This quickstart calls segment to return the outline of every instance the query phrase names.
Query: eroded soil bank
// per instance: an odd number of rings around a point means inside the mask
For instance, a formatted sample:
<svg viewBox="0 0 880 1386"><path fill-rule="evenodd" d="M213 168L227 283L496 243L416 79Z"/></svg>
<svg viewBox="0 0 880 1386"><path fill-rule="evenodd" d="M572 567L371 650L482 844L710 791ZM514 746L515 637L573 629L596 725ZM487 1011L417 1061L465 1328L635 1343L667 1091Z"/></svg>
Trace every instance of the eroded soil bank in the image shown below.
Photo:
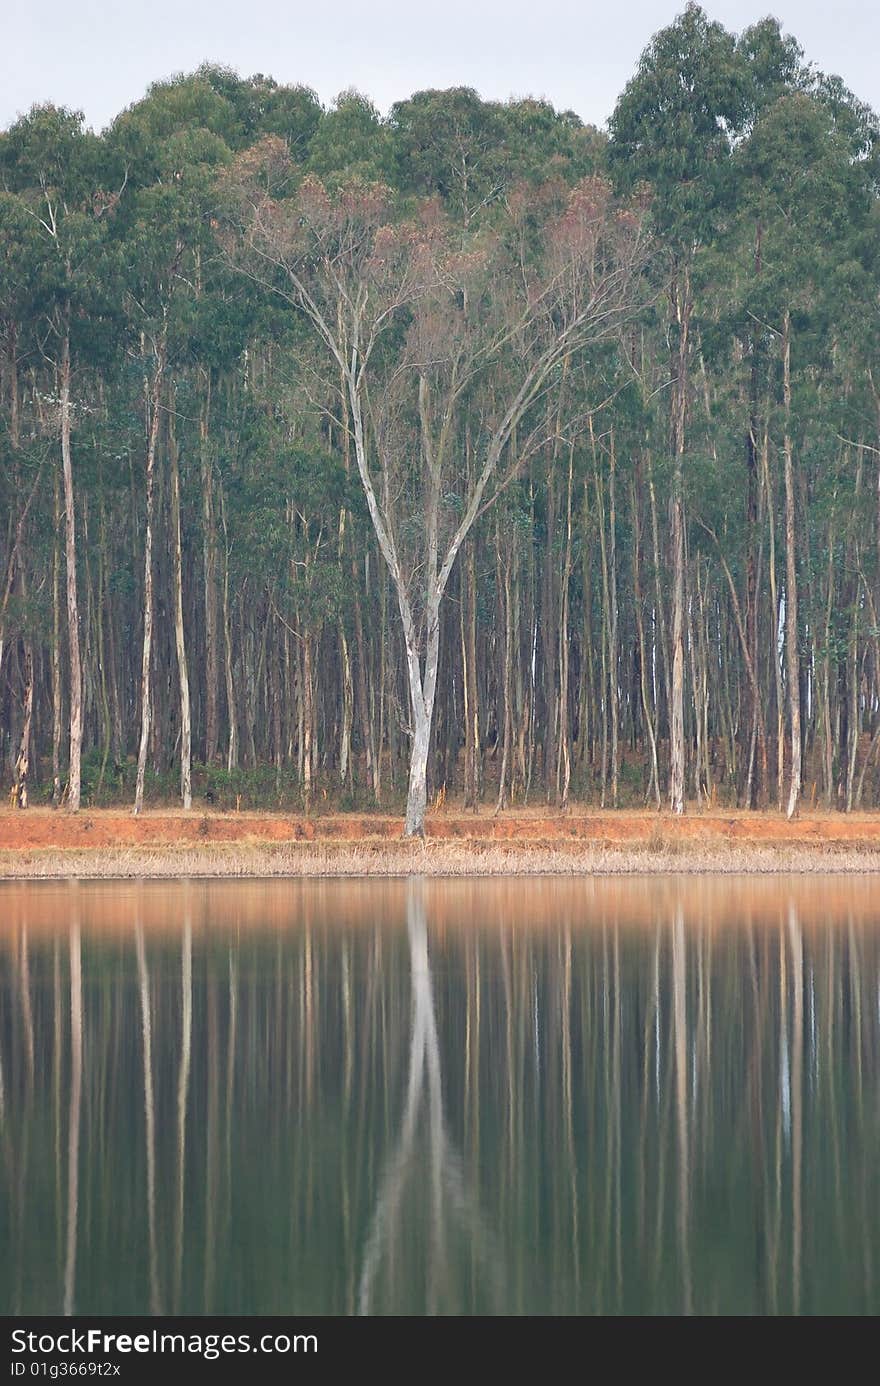
<svg viewBox="0 0 880 1386"><path fill-rule="evenodd" d="M512 812L498 816L449 812L430 816L426 842L403 841L398 817L354 814L306 817L276 814L148 811L137 817L114 810L89 810L76 815L50 810L0 813L0 877L123 876L426 875L465 875L704 872L871 872L880 870L880 814L807 814L789 822L775 813L692 813L684 817L644 812Z"/></svg>

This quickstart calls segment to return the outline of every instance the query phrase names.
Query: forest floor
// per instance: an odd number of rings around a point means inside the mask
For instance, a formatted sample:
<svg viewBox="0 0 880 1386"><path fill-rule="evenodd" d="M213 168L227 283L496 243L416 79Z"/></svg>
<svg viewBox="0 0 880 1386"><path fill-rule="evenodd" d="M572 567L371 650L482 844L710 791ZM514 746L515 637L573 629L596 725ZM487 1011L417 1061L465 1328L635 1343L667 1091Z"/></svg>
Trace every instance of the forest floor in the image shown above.
<svg viewBox="0 0 880 1386"><path fill-rule="evenodd" d="M664 873L880 872L880 813L841 814L806 811L790 822L777 812L691 811L680 819L666 812L574 809L563 814L542 808L510 810L496 816L488 807L475 814L454 808L429 814L425 842L402 840L400 817L352 813L309 816L274 813L149 809L137 817L117 809L84 809L77 815L49 809L0 810L0 877L330 876L659 874Z"/></svg>

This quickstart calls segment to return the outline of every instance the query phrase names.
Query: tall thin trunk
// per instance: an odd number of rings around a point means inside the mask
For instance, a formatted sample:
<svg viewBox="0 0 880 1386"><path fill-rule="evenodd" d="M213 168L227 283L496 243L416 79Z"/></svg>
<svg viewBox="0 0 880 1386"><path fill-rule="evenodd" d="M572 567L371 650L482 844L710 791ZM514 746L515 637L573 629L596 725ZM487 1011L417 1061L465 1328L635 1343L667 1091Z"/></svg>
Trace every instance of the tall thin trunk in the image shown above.
<svg viewBox="0 0 880 1386"><path fill-rule="evenodd" d="M542 660L542 685L544 722L542 742L545 796L548 803L556 802L555 781L558 735L558 685L557 672L558 638L556 575L554 562L557 518L556 473L556 440L548 451L545 486L545 540L542 566L541 595L541 619L538 627ZM551 413L548 405L548 429L551 422Z"/></svg>
<svg viewBox="0 0 880 1386"><path fill-rule="evenodd" d="M615 808L618 804L619 768L619 717L618 672L619 655L618 640L619 614L618 609L616 539L616 492L615 479L616 463L613 428L610 440L609 467L609 576L610 610L609 645L611 720L611 759L612 803Z"/></svg>
<svg viewBox="0 0 880 1386"><path fill-rule="evenodd" d="M313 764L313 724L314 718L313 701L312 652L312 639L310 631L306 629L302 639L303 729L302 754L303 770L303 799L306 810L310 807L312 792Z"/></svg>
<svg viewBox="0 0 880 1386"><path fill-rule="evenodd" d="M16 759L13 792L14 802L19 809L27 809L29 801L28 790L28 780L30 765L31 734L34 698L34 670L33 647L30 637L24 639L24 680L25 684L23 718L18 753ZM24 579L22 574L22 595L25 595Z"/></svg>
<svg viewBox="0 0 880 1386"><path fill-rule="evenodd" d="M833 517L832 513L828 536L827 592L826 597L824 639L820 686L822 693L823 754L824 796L826 807L831 808L833 793L833 767L834 751L831 700L831 657L835 547Z"/></svg>
<svg viewBox="0 0 880 1386"><path fill-rule="evenodd" d="M573 508L572 504L574 457L574 443L569 446L569 460L566 495L566 535L561 590L561 604L558 659L560 672L559 711L559 753L557 771L557 793L561 808L566 809L568 805L571 777L570 721L569 714L570 650L569 627L573 537Z"/></svg>
<svg viewBox="0 0 880 1386"><path fill-rule="evenodd" d="M610 624L610 604L605 523L605 507L603 490L594 448L594 470L597 504L597 515L600 545L602 588L601 669L601 686L599 702L601 711L601 780L600 803L602 808L606 806L609 742L609 662L608 651Z"/></svg>
<svg viewBox="0 0 880 1386"><path fill-rule="evenodd" d="M106 531L103 500L100 507L99 525L98 582L98 594L96 616L98 648L98 661L103 739L100 770L96 790L96 798L100 797L104 782L111 744L111 723L108 693L107 664L104 634L105 624L109 622L111 607L106 579Z"/></svg>
<svg viewBox="0 0 880 1386"><path fill-rule="evenodd" d="M674 291L674 304L678 326L678 342L673 399L673 448L674 458L673 491L671 502L671 527L673 574L673 608L670 740L670 805L674 813L683 814L685 807L684 657L685 599L685 551L683 477L683 465L686 442L687 395L688 383L689 331L691 308L689 276L686 270Z"/></svg>
<svg viewBox="0 0 880 1386"><path fill-rule="evenodd" d="M747 545L746 562L745 627L752 668L756 669L758 662L758 605L759 579L756 549L759 543L759 509L760 481L758 467L759 332L756 328L751 334L749 345L749 385L748 390L749 422L746 436L747 491L746 502ZM754 773L754 750L761 697L755 683L750 681L750 717L745 725L751 725L751 738L747 772L746 803L749 808L758 808L759 778ZM763 229L760 220L756 225L753 265L756 278L762 275L762 249ZM764 741L761 771L766 784L766 741Z"/></svg>
<svg viewBox="0 0 880 1386"><path fill-rule="evenodd" d="M791 429L791 369L790 364L791 330L790 314L787 310L784 316L782 345L783 357L784 433L784 460L786 535L786 659L790 717L791 755L791 775L786 818L791 819L796 812L801 790L801 718L798 628L797 577L795 545L796 531L795 499Z"/></svg>
<svg viewBox="0 0 880 1386"><path fill-rule="evenodd" d="M480 755L478 671L476 635L476 593L475 542L472 537L467 544L461 570L466 581L467 599L462 604L462 617L464 624L464 647L467 653L465 685L467 713L466 720L466 764L469 768L469 773L466 777L466 793L465 806L477 810L481 793L482 769Z"/></svg>
<svg viewBox="0 0 880 1386"><path fill-rule="evenodd" d="M205 625L205 764L210 765L216 760L218 741L218 684L217 609L215 585L217 545L213 495L213 470L211 462L209 432L211 397L211 378L208 374L199 425L199 453L202 511L203 568Z"/></svg>
<svg viewBox="0 0 880 1386"><path fill-rule="evenodd" d="M69 315L68 307L63 332L60 377L60 416L63 484L65 512L65 542L69 664L70 742L67 805L74 813L80 809L81 789L81 760L83 729L82 698L82 676L77 589L75 507L71 449L71 406L70 393L71 377Z"/></svg>
<svg viewBox="0 0 880 1386"><path fill-rule="evenodd" d="M178 449L172 423L169 423L169 450L171 493L171 514L174 548L174 563L175 637L178 671L181 724L181 798L184 809L191 809L192 803L191 765L192 760L190 691L187 666L183 602L182 555L179 466Z"/></svg>
<svg viewBox="0 0 880 1386"><path fill-rule="evenodd" d="M134 813L139 815L143 806L145 772L150 736L152 711L150 673L154 612L152 547L153 543L155 463L158 439L161 390L164 376L167 326L163 323L157 345L152 385L145 384L145 394L149 415L146 463L146 507L144 567L143 635L141 671L141 730L137 768Z"/></svg>
<svg viewBox="0 0 880 1386"><path fill-rule="evenodd" d="M511 675L513 639L513 619L511 607L510 554L506 549L502 560L500 522L496 515L496 558L503 571L502 581L504 606L504 627L505 631L502 682L503 724L502 757L499 781L499 789L495 812L499 813L507 804L507 781L512 735L511 700Z"/></svg>
<svg viewBox="0 0 880 1386"><path fill-rule="evenodd" d="M646 800L650 798L653 789L657 809L662 806L655 730L648 689L646 651L642 603L640 566L641 530L636 480L632 481L631 502L633 533L633 589L638 639L640 674L640 690L643 714L650 745L651 765Z"/></svg>
<svg viewBox="0 0 880 1386"><path fill-rule="evenodd" d="M342 712L339 753L339 773L340 783L344 785L352 778L351 749L353 718L354 689L349 646L343 623L340 621L338 628L341 657L342 685Z"/></svg>
<svg viewBox="0 0 880 1386"><path fill-rule="evenodd" d="M60 602L60 503L58 480L56 475L54 491L53 595L52 670L53 737L52 742L53 803L56 807L60 803L62 791L60 765L60 754L62 731L62 700Z"/></svg>
<svg viewBox="0 0 880 1386"><path fill-rule="evenodd" d="M355 588L353 601L356 651L356 688L360 714L361 732L369 788L376 804L380 803L380 780L377 768L377 742L373 710L374 704L367 691L367 650L362 613L358 563L352 560L352 575L355 580Z"/></svg>
<svg viewBox="0 0 880 1386"><path fill-rule="evenodd" d="M671 661L669 647L665 604L663 598L663 569L661 565L659 527L652 460L650 451L647 456L648 487L651 513L652 543L654 569L656 612L654 643L654 651L656 660L656 648L659 643L662 681L658 686L658 694L662 691L666 706L668 718L672 700L671 687ZM661 700L658 695L657 701L658 710L657 714L658 734L661 721L659 709Z"/></svg>
<svg viewBox="0 0 880 1386"><path fill-rule="evenodd" d="M771 631L777 719L777 802L780 812L783 806L784 792L784 708L780 658L780 613L777 579L774 504L769 465L769 434L765 426L761 452L762 468L767 499L767 508L769 528L769 569L771 600L773 612Z"/></svg>
<svg viewBox="0 0 880 1386"><path fill-rule="evenodd" d="M851 535L850 569L854 572L852 610L848 657L848 674L850 705L848 724L849 742L847 750L846 797L846 811L851 812L854 804L855 784L861 726L859 688L859 614L862 582L861 577L860 549L857 535ZM855 490L855 509L858 514L863 470L862 453L859 449L856 467Z"/></svg>
<svg viewBox="0 0 880 1386"><path fill-rule="evenodd" d="M230 549L222 484L220 490L220 511L224 542L223 598L222 603L223 615L228 732L227 771L230 772L238 766L238 744L237 715L232 653L232 638L229 570Z"/></svg>

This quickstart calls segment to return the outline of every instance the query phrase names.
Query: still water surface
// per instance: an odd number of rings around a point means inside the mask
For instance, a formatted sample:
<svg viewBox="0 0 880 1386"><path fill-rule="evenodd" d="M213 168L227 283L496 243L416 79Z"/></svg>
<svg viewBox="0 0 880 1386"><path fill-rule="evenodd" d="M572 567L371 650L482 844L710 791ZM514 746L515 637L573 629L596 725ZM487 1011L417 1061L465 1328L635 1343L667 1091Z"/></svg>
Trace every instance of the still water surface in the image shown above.
<svg viewBox="0 0 880 1386"><path fill-rule="evenodd" d="M880 1305L880 889L873 879L683 879L619 881L31 883L0 888L0 1313L372 1314L878 1313Z"/></svg>

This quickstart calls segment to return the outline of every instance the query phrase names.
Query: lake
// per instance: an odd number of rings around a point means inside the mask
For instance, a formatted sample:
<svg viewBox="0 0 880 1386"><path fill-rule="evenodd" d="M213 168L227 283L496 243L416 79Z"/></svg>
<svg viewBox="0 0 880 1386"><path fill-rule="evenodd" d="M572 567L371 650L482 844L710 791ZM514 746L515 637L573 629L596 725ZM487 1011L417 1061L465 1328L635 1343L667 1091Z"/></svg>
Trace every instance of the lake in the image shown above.
<svg viewBox="0 0 880 1386"><path fill-rule="evenodd" d="M871 877L682 878L656 879L2 883L0 891L0 1307L2 1314L859 1314L880 1312L880 883Z"/></svg>

